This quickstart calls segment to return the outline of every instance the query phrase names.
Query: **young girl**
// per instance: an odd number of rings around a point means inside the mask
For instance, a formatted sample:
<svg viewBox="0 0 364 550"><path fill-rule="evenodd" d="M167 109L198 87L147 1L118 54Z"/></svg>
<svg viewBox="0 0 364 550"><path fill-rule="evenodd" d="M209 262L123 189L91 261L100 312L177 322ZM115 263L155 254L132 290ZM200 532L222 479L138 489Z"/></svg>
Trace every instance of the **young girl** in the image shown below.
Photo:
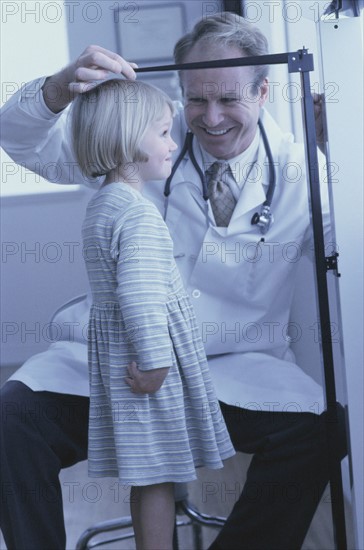
<svg viewBox="0 0 364 550"><path fill-rule="evenodd" d="M187 482L196 478L195 467L221 468L223 460L234 454L210 379L206 358L191 304L182 284L173 255L173 245L167 228L156 207L140 193L147 180L165 180L170 173L172 152L177 148L170 135L174 105L163 92L142 82L113 79L103 83L75 99L72 110L73 141L77 160L86 176L106 175L105 182L89 203L83 227L84 255L93 297L89 329L90 412L89 443L89 476L116 476L122 483L131 485L131 511L138 549L171 550L174 524L174 503L173 482Z"/></svg>

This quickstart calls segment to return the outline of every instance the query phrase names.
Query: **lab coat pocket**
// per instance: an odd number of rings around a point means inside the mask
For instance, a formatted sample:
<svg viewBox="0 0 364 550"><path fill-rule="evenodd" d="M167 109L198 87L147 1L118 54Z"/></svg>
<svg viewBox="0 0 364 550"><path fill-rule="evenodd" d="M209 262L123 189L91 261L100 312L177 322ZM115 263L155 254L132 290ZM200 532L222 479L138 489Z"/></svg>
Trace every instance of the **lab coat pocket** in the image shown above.
<svg viewBox="0 0 364 550"><path fill-rule="evenodd" d="M236 283L237 290L241 296L250 301L254 301L256 305L264 306L276 296L282 293L288 292L291 286L290 279L292 278L295 267L301 256L301 249L294 245L296 243L281 243L277 241L269 241L263 238L258 237L256 241L251 241L243 244L240 252L242 269L241 273Z"/></svg>
<svg viewBox="0 0 364 550"><path fill-rule="evenodd" d="M244 276L239 278L239 281L237 285L240 291L245 298L251 297L257 292L257 286L260 282L264 269L262 262L264 262L262 244L265 239L259 239L258 241L254 242L245 243L241 251L241 262L244 266Z"/></svg>

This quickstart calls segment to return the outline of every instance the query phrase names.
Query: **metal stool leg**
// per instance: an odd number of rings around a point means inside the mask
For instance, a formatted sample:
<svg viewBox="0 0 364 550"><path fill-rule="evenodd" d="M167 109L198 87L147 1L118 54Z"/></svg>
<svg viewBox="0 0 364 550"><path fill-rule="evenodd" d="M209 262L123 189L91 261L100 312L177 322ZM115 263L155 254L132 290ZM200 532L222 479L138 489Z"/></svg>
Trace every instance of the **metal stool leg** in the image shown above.
<svg viewBox="0 0 364 550"><path fill-rule="evenodd" d="M194 550L201 550L203 546L202 526L219 529L224 525L226 518L204 514L200 512L190 505L187 499L188 494L186 488L186 484L179 484L180 486L176 491L176 520L173 537L173 550L179 550L178 528L184 526L192 526L193 532L193 540ZM120 535L115 534L110 538L103 538L103 540L92 541L92 539L98 535L110 533L128 528L132 528L132 520L130 516L105 521L90 527L81 534L76 546L76 550L88 550L111 543L135 537L133 531ZM177 519L179 515L184 515L188 519Z"/></svg>
<svg viewBox="0 0 364 550"><path fill-rule="evenodd" d="M176 520L173 535L173 550L179 550L178 532L177 527L177 522Z"/></svg>
<svg viewBox="0 0 364 550"><path fill-rule="evenodd" d="M105 541L96 542L89 545L89 542L97 535L123 529L132 527L132 520L130 516L101 522L89 528L82 533L76 544L76 550L86 550L105 544L135 537L133 532L119 536L116 538L108 539Z"/></svg>

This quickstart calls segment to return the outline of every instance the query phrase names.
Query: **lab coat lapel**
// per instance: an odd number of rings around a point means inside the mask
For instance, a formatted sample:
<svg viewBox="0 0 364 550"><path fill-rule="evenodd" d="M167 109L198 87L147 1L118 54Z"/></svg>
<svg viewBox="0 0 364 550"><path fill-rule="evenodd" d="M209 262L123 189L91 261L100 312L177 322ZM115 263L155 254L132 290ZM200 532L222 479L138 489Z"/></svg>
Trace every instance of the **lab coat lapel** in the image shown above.
<svg viewBox="0 0 364 550"><path fill-rule="evenodd" d="M266 191L269 181L269 171L266 162L266 157L264 147L262 142L260 142L257 161L248 177L246 182L242 181L243 185L243 188L233 214L233 220L242 216L257 206L262 204L266 198Z"/></svg>
<svg viewBox="0 0 364 550"><path fill-rule="evenodd" d="M229 232L241 231L244 224L243 219L246 214L256 208L260 207L266 199L266 195L269 185L269 166L262 138L260 138L257 161L245 182L246 171L242 180L243 186L239 199L235 208L233 214L229 227ZM250 225L251 215L247 221Z"/></svg>

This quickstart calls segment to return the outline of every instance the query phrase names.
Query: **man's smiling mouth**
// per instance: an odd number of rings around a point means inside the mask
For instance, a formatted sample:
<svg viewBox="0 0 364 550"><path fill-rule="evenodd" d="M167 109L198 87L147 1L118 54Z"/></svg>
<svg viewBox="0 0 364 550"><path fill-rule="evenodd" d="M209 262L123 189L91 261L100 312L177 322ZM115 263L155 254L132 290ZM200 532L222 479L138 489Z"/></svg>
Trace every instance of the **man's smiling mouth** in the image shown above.
<svg viewBox="0 0 364 550"><path fill-rule="evenodd" d="M209 135L215 136L219 136L227 134L231 129L215 130L210 130L206 128L204 128L204 131Z"/></svg>

